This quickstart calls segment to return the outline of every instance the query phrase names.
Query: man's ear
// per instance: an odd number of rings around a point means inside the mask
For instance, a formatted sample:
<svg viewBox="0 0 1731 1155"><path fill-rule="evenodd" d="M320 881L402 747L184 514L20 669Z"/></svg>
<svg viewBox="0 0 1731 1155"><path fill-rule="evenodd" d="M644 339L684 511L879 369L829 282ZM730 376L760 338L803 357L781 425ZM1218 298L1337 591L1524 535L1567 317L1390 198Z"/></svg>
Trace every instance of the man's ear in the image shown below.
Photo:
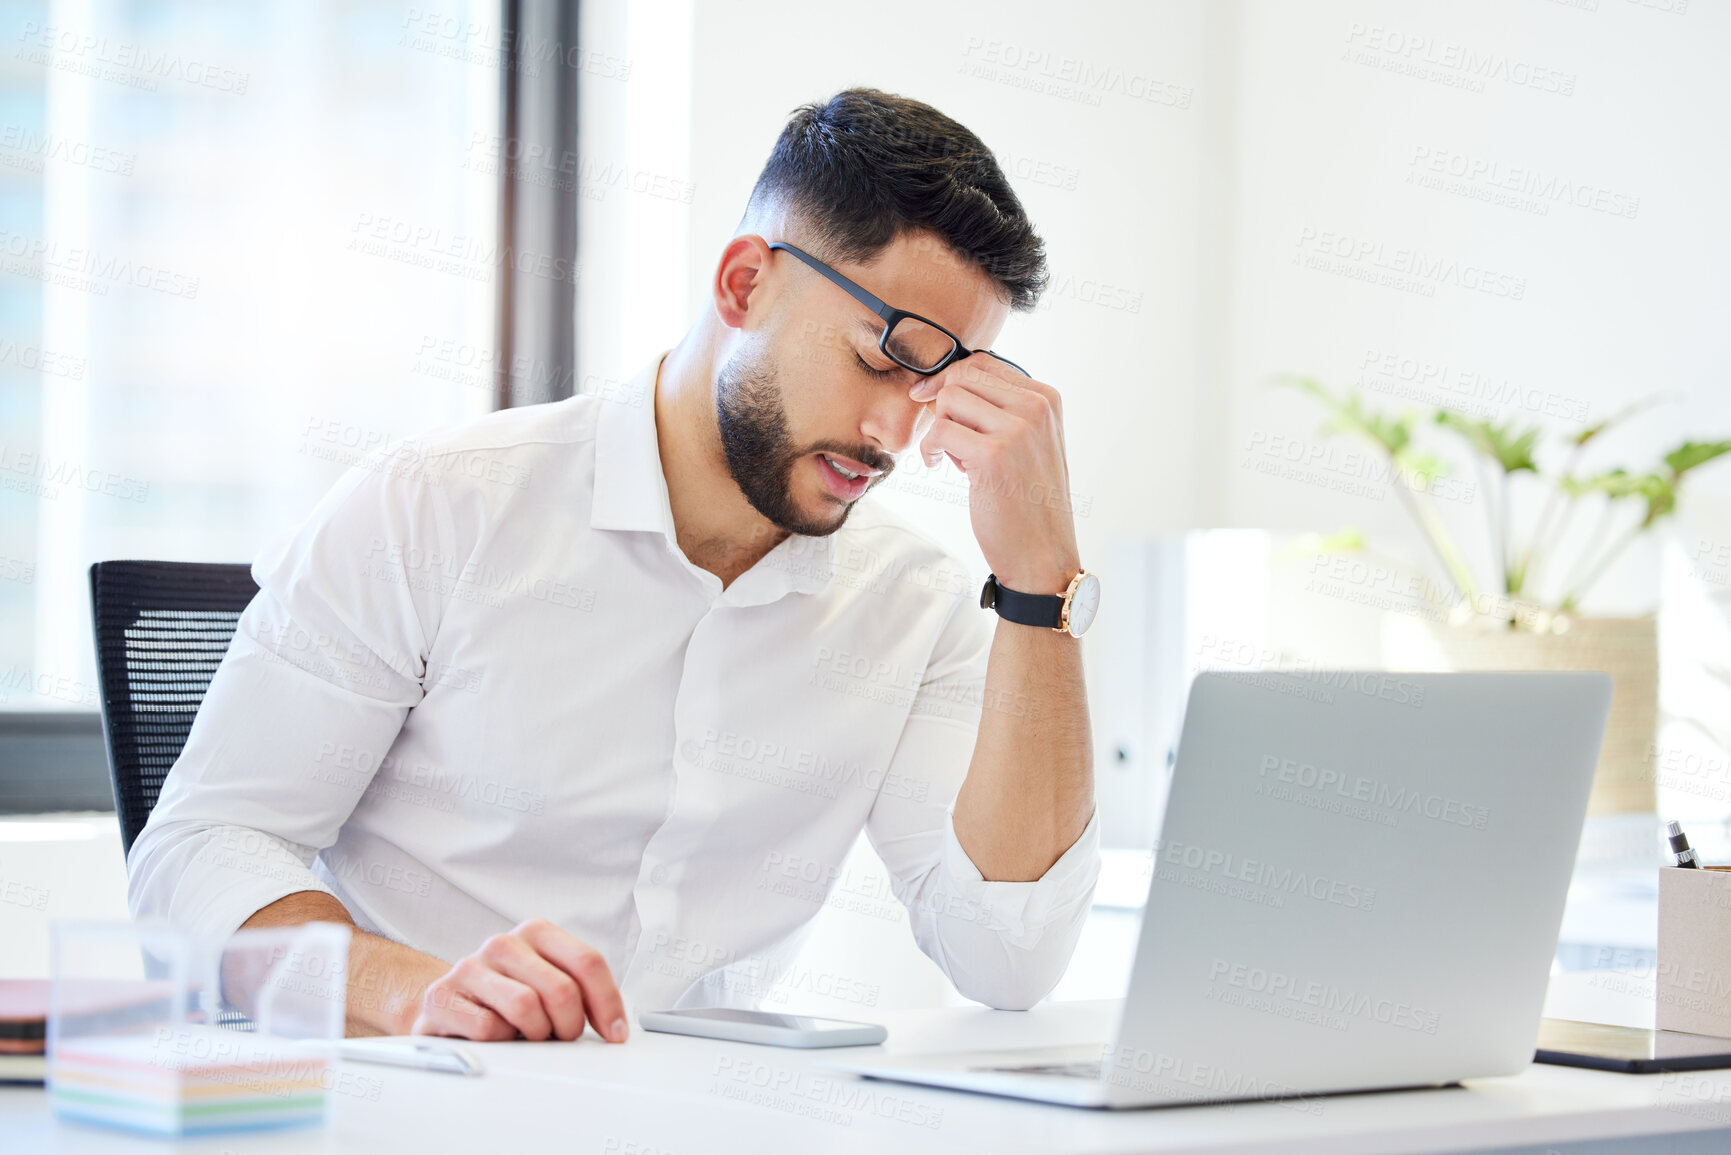
<svg viewBox="0 0 1731 1155"><path fill-rule="evenodd" d="M724 250L716 270L712 288L712 300L720 320L730 328L745 328L755 310L760 318L765 309L765 289L769 274L771 251L763 237L753 234L746 234L734 238Z"/></svg>

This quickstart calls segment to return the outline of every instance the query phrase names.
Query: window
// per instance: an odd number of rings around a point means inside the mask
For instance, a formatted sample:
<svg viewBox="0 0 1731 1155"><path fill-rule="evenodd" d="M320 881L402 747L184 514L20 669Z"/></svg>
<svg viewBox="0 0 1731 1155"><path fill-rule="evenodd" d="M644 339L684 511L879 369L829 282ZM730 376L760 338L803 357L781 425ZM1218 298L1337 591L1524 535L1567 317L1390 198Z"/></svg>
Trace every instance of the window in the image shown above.
<svg viewBox="0 0 1731 1155"><path fill-rule="evenodd" d="M42 0L11 4L0 24L0 710L97 707L86 570L93 560L128 557L248 562L273 531L298 521L350 463L394 439L484 413L492 404L500 58L497 5L448 0L410 9L395 3L273 0L247 4Z"/></svg>

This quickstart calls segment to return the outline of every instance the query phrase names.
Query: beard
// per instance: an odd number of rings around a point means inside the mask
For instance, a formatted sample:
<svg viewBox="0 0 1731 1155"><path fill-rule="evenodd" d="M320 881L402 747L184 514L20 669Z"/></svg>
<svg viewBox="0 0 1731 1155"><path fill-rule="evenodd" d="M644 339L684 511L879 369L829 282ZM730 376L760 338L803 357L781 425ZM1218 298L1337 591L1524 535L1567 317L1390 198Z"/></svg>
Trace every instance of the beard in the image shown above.
<svg viewBox="0 0 1731 1155"><path fill-rule="evenodd" d="M718 427L729 473L753 508L777 528L792 534L821 538L841 529L856 501L842 504L839 514L828 520L809 517L799 509L792 492L793 471L800 460L813 453L828 451L848 457L884 472L871 483L875 485L895 467L893 457L863 446L844 446L837 443L817 443L801 448L794 444L788 424L776 367L767 352L741 350L730 357L716 373L716 396Z"/></svg>

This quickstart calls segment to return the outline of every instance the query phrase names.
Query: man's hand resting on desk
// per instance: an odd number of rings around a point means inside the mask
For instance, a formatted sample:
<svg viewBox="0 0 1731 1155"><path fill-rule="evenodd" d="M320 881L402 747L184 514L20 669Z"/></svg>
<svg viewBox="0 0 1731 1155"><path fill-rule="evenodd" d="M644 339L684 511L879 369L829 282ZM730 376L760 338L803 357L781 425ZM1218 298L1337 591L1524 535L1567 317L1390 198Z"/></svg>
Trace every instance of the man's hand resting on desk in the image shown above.
<svg viewBox="0 0 1731 1155"><path fill-rule="evenodd" d="M584 1032L586 1018L606 1041L623 1042L628 1034L622 1000L607 964L598 952L547 920L531 918L507 934L494 935L427 987L410 1033L466 1037L484 1042L517 1038L574 1040Z"/></svg>
<svg viewBox="0 0 1731 1155"><path fill-rule="evenodd" d="M460 1037L480 1041L577 1039L588 1021L607 1042L624 1042L628 1034L622 999L604 958L591 947L545 919L530 919L510 932L490 937L474 952L453 965L406 946L359 930L344 907L327 893L308 891L286 896L255 913L242 928L296 925L312 921L336 922L353 928L349 956L348 1031L349 1035L418 1034Z"/></svg>

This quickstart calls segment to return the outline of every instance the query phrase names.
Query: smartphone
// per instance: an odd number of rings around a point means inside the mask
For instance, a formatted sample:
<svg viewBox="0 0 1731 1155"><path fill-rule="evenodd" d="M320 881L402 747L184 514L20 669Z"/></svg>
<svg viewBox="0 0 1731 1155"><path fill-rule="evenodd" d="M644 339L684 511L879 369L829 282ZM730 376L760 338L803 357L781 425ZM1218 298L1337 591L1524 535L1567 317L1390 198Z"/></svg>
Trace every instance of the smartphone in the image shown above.
<svg viewBox="0 0 1731 1155"><path fill-rule="evenodd" d="M724 1008L698 1008L694 1009L638 1013L639 1024L646 1030L790 1048L819 1048L881 1044L887 1037L887 1030L881 1025L807 1016Z"/></svg>

